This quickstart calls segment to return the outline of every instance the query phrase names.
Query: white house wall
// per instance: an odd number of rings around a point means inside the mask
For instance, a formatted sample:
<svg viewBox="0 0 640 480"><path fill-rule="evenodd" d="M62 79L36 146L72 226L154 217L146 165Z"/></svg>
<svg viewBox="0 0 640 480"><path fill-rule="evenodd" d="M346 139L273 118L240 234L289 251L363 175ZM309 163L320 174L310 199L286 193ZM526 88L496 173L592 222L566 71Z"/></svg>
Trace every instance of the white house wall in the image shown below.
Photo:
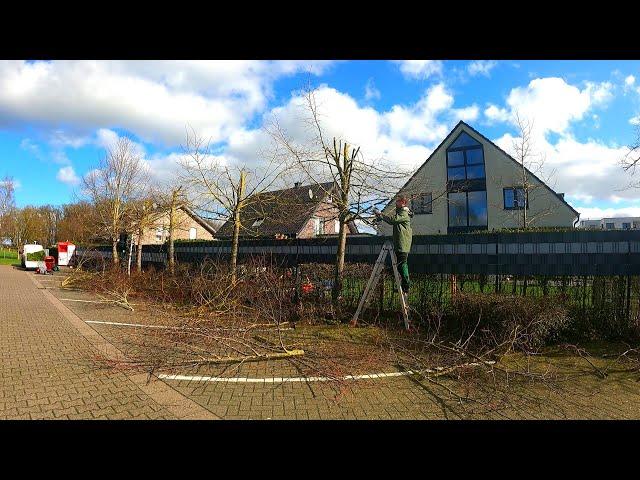
<svg viewBox="0 0 640 480"><path fill-rule="evenodd" d="M447 233L448 219L447 197L445 187L447 181L446 150L456 139L463 130L483 145L485 164L487 199L488 230L519 227L522 221L522 210L504 210L503 187L514 187L522 184L521 167L498 148L461 123L447 139L420 168L400 193L407 195L432 192L432 214L415 214L411 221L414 235ZM577 214L562 201L557 195L529 174L528 179L530 186L529 197L528 222L530 227L572 227L577 219ZM379 230L381 235L391 235L392 226L382 223ZM383 211L388 214L392 214L396 205L392 202Z"/></svg>

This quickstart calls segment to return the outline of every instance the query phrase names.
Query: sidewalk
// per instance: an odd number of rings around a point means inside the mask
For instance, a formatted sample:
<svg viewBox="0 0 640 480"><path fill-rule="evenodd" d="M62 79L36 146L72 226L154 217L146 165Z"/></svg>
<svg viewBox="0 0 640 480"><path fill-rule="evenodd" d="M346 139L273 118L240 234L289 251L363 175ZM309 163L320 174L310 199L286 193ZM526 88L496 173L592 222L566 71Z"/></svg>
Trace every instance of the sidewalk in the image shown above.
<svg viewBox="0 0 640 480"><path fill-rule="evenodd" d="M0 419L167 419L176 418L170 409L154 400L122 372L105 371L98 368L93 360L98 352L48 300L43 293L29 277L34 272L26 272L0 264Z"/></svg>

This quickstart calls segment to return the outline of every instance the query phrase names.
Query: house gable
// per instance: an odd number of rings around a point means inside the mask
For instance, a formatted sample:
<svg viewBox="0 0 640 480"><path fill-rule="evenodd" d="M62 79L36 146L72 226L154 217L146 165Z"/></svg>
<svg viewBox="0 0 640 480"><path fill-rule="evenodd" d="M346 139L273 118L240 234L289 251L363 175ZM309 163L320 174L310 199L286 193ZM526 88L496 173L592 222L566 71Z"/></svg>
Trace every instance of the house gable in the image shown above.
<svg viewBox="0 0 640 480"><path fill-rule="evenodd" d="M432 193L432 212L413 216L412 223L414 234L429 234L448 233L447 171L447 149L452 146L462 132L482 145L486 177L488 229L514 228L520 226L522 212L518 210L505 210L504 205L503 188L521 186L521 165L508 154L484 136L461 120L399 191L397 195L405 195L413 198L422 193ZM572 226L579 215L567 202L531 172L527 170L528 181L532 186L529 197L528 218L533 219L531 226ZM381 224L380 234L389 235L391 231L390 225ZM392 213L395 207L393 198L385 207L385 213Z"/></svg>

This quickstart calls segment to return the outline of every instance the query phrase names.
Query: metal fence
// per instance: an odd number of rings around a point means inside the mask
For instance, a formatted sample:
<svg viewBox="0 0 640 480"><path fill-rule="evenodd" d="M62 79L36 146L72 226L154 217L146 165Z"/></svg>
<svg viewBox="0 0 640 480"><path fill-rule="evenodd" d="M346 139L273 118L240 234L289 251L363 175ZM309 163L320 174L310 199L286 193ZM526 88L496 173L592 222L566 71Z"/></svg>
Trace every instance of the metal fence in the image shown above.
<svg viewBox="0 0 640 480"><path fill-rule="evenodd" d="M409 303L414 312L425 312L434 307L447 308L456 292L469 292L559 298L572 308L573 314L594 325L607 323L609 330L618 329L621 335L631 325L637 325L640 314L640 231L576 231L570 232L499 233L426 236L414 236L409 262L413 286L409 295ZM300 281L314 284L313 302L328 301L332 283L332 270L338 243L335 238L241 241L239 248L239 262L258 257L283 267L299 267ZM385 237L350 237L346 249L346 269L342 295L345 307L355 309ZM197 264L208 258L217 261L228 261L231 246L229 241L193 241L174 244L177 262ZM369 308L369 314L384 315L399 311L398 298L391 274L386 273ZM167 255L165 245L144 245L142 264L165 268ZM111 257L111 246L91 249L77 248L77 255L97 255L107 259ZM121 246L122 260L127 258L127 249Z"/></svg>
<svg viewBox="0 0 640 480"><path fill-rule="evenodd" d="M409 265L412 272L418 273L441 274L528 275L591 276L640 275L640 231L571 231L564 232L500 233L414 236ZM290 266L309 263L330 263L334 261L337 248L337 237L324 238L277 240L246 240L239 243L239 259L255 256L267 257L280 264ZM177 262L201 262L207 257L223 260L230 256L231 241L194 241L175 244ZM346 263L374 263L386 237L349 237L346 249ZM166 264L166 249L164 245L144 245L143 250L143 263ZM97 247L101 254L110 258L110 247Z"/></svg>

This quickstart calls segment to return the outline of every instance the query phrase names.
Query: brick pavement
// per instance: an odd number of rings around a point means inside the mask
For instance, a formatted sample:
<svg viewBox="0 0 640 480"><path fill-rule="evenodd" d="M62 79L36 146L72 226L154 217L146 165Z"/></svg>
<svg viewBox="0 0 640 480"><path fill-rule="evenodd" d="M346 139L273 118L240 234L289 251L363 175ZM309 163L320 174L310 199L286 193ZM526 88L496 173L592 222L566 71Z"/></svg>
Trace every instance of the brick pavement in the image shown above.
<svg viewBox="0 0 640 480"><path fill-rule="evenodd" d="M35 274L16 269L11 266L0 266L0 419L177 419L175 406L156 401L153 397L161 399L164 392L153 392L159 388L152 383L145 393L139 386L142 379L117 371L101 369L95 361L97 350L47 299L44 292L28 277Z"/></svg>

